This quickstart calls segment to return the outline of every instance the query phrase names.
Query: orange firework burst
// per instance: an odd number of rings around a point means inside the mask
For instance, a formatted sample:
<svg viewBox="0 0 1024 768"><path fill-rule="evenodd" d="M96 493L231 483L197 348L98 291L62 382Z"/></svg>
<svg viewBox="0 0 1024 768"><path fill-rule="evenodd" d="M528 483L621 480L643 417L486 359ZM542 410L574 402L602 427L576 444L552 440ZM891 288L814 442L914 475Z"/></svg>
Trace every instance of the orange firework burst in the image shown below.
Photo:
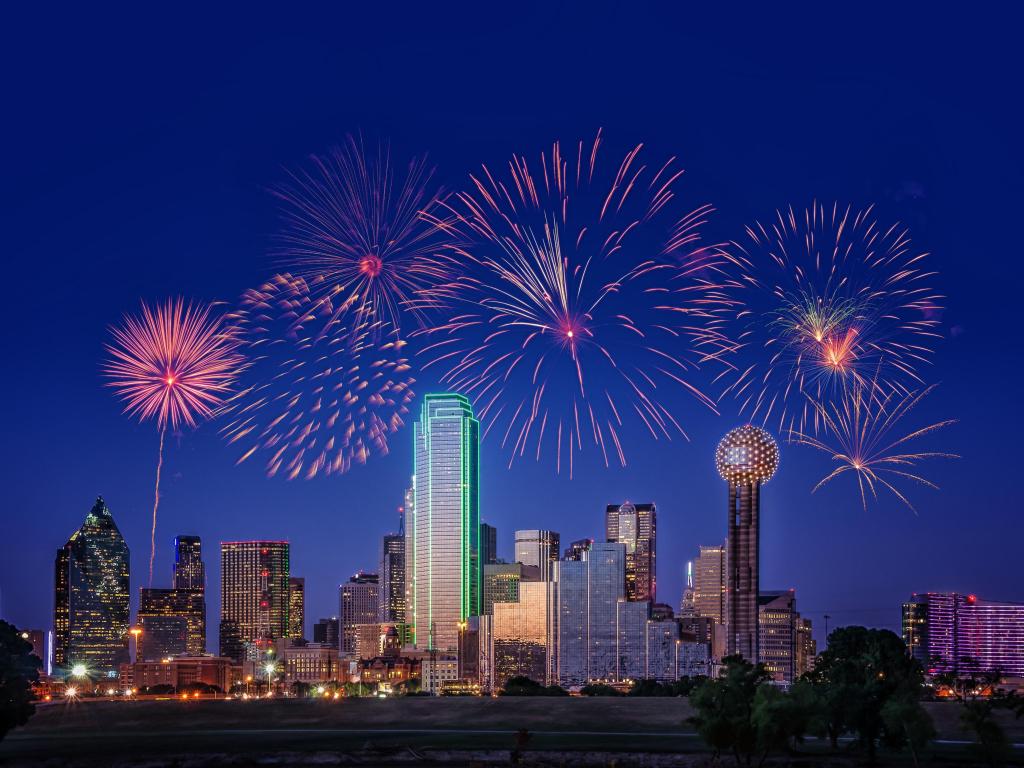
<svg viewBox="0 0 1024 768"><path fill-rule="evenodd" d="M328 296L313 297L304 279L286 273L243 295L239 310L230 316L250 355L249 382L219 410L227 421L221 432L230 443L244 446L239 463L259 452L267 454L267 475L283 474L289 479L348 471L352 462L364 463L373 454L387 454L389 436L399 428L414 396L409 364L403 355L404 342L388 324L367 314L341 312Z"/></svg>
<svg viewBox="0 0 1024 768"><path fill-rule="evenodd" d="M378 147L375 155L368 156L361 141L350 136L342 147L335 148L324 156L311 156L311 169L291 172L291 182L273 191L283 203L282 214L287 227L280 237L278 254L292 273L303 278L315 298L329 298L337 311L352 309L400 328L403 311L408 309L422 324L424 311L436 307L441 294L434 288L450 278L453 264L442 252L445 232L420 214L437 208L440 193L431 186L433 172L422 159L411 161L404 176L398 181L387 148Z"/></svg>
<svg viewBox="0 0 1024 768"><path fill-rule="evenodd" d="M733 250L748 271L743 309L738 313L740 343L760 358L743 367L726 389L742 401L740 411L763 423L776 418L781 432L801 431L822 426L807 398L825 400L842 395L851 384L878 374L886 387L896 387L905 393L921 382L917 367L929 363L938 331L941 298L928 285L934 274L925 265L926 254L913 250L907 230L897 225L882 229L874 219L871 207L860 211L834 204L827 207L817 203L799 214L791 208L776 212L775 221L748 227L746 241L733 244Z"/></svg>
<svg viewBox="0 0 1024 768"><path fill-rule="evenodd" d="M238 343L233 334L224 328L209 306L197 306L179 299L166 301L151 308L143 302L141 316L125 316L123 326L112 328L113 343L106 346L110 358L102 368L108 383L125 403L125 412L144 421L155 418L160 431L160 437L152 522L149 576L151 584L155 546L155 536L164 436L168 424L175 430L181 425L195 427L199 421L210 417L228 394L244 360L238 352Z"/></svg>
<svg viewBox="0 0 1024 768"><path fill-rule="evenodd" d="M577 143L565 155L559 142L534 165L523 156L513 157L505 178L484 167L469 191L456 195L447 209L451 219L437 224L471 245L451 247L468 272L448 294L455 304L449 321L426 330L431 342L418 353L429 358L423 367L444 366L442 382L475 399L478 416L511 452L510 463L528 451L540 460L542 452L554 459L557 472L566 462L572 476L574 456L588 442L598 447L607 466L610 454L625 466L626 431L631 421L655 439L684 434L677 399L665 397L676 390L694 398L702 407L714 410L714 401L700 389L695 376L700 366L720 363L735 347L720 329L737 304L728 297L730 256L718 247L701 244L700 231L711 206L679 211L675 190L682 171L674 158L649 166L639 144L619 162L603 163L600 132L592 144Z"/></svg>
<svg viewBox="0 0 1024 768"><path fill-rule="evenodd" d="M876 377L870 380L857 379L839 402L810 401L812 406L825 428L823 438L796 431L790 435L793 440L829 454L839 465L815 486L815 491L842 475L851 472L856 474L863 506L866 511L868 493L877 501L879 488L887 489L912 510L913 506L895 483L909 480L937 490L937 485L917 473L916 467L923 461L938 458L958 458L955 454L936 452L910 452L908 444L952 424L957 420L943 420L904 434L898 433L899 426L904 417L931 392L934 386L906 393L884 388Z"/></svg>

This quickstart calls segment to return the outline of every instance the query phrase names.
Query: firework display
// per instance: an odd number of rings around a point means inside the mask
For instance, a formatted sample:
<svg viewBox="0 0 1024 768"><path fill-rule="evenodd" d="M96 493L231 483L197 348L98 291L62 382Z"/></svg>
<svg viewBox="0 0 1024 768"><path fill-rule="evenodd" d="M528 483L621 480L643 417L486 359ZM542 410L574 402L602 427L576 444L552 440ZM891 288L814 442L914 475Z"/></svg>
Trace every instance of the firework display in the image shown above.
<svg viewBox="0 0 1024 768"><path fill-rule="evenodd" d="M372 454L387 454L389 436L401 427L413 395L409 362L402 356L405 343L388 323L368 313L342 313L329 295L315 296L303 278L285 273L244 294L238 310L229 316L248 354L250 366L239 389L218 411L226 423L220 430L229 442L242 448L240 463L260 452L266 456L266 473L294 479L348 471L353 461L364 464Z"/></svg>
<svg viewBox="0 0 1024 768"><path fill-rule="evenodd" d="M657 440L684 434L685 409L673 390L685 393L686 400L713 411L716 403L700 388L699 368L717 368L735 347L722 330L728 316L738 305L729 297L731 258L723 249L702 243L700 231L712 208L681 209L676 191L682 170L674 157L651 164L637 146L620 159L604 159L600 132L595 139L565 148L557 142L535 161L515 155L503 176L485 167L471 178L470 189L454 196L447 206L448 220L434 222L468 244L450 249L467 272L450 291L456 302L447 321L421 332L430 337L420 352L423 368L440 368L443 383L473 399L487 435L494 435L513 460L520 457L550 458L558 472L566 465L571 477L576 454L592 444L608 466L610 459L626 465L626 445L637 430Z"/></svg>
<svg viewBox="0 0 1024 768"><path fill-rule="evenodd" d="M930 286L934 274L926 264L926 255L913 249L907 230L897 225L881 227L869 207L858 211L849 206L815 204L803 211L777 211L774 220L747 227L746 239L731 246L746 270L744 304L739 314L737 339L749 355L725 389L739 400L741 413L753 421L774 422L782 432L815 430L823 426L808 398L824 401L841 397L851 384L877 376L879 385L904 393L921 384L920 368L931 362L942 298Z"/></svg>
<svg viewBox="0 0 1024 768"><path fill-rule="evenodd" d="M194 305L178 299L151 307L143 303L141 315L125 317L122 326L110 329L114 340L107 347L109 358L102 368L109 385L125 403L125 413L142 421L156 419L160 436L152 521L149 574L151 583L155 548L155 538L164 438L168 423L173 430L183 425L194 428L199 421L210 418L228 394L243 363L235 336L207 306Z"/></svg>
<svg viewBox="0 0 1024 768"><path fill-rule="evenodd" d="M934 386L904 393L882 386L877 378L858 379L837 402L814 400L810 403L825 427L823 434L817 436L800 432L793 433L794 442L812 447L829 455L839 465L814 486L814 492L847 472L856 475L863 508L867 510L868 494L877 501L879 488L888 490L910 509L914 509L899 484L908 480L937 490L938 485L918 474L917 466L926 460L940 458L957 458L956 454L936 452L913 452L908 445L956 421L944 420L906 432L902 432L902 423L911 411L933 390Z"/></svg>
<svg viewBox="0 0 1024 768"><path fill-rule="evenodd" d="M436 209L440 194L432 185L433 172L422 159L411 161L403 174L395 170L388 149L379 146L375 153L367 153L362 141L350 136L345 143L325 155L310 157L310 168L290 173L290 182L273 190L281 203L285 228L279 238L277 254L290 273L303 278L316 298L328 298L336 311L353 310L369 316L367 322L381 320L398 329L407 313L422 324L425 311L437 306L441 294L436 287L450 279L452 264L441 248L446 233L421 214Z"/></svg>

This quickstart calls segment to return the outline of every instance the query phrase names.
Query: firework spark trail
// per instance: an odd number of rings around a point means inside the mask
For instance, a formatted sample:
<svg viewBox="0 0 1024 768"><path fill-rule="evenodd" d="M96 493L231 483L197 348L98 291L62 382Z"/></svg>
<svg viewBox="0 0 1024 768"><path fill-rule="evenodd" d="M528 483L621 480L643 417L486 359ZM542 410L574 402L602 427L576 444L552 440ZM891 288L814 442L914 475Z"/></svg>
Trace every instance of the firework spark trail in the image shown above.
<svg viewBox="0 0 1024 768"><path fill-rule="evenodd" d="M427 336L424 368L442 367L442 382L473 398L487 437L493 429L510 455L510 464L528 452L539 460L547 443L558 472L567 461L570 474L585 442L596 446L607 466L610 456L626 465L625 447L631 420L656 440L686 434L664 393L677 387L714 412L716 403L694 383L694 374L702 365L723 364L736 345L722 332L729 315L737 312L738 303L729 297L735 260L719 247L700 244L700 228L712 210L709 205L678 213L674 189L682 173L673 157L659 165L647 165L638 144L619 164L605 165L600 154L601 133L589 147L581 141L565 156L558 142L533 165L524 156L513 156L504 178L484 166L467 190L443 205L449 218L430 220L466 244L449 246L467 273L444 288L455 309L447 322L416 332Z"/></svg>
<svg viewBox="0 0 1024 768"><path fill-rule="evenodd" d="M227 441L243 448L238 464L260 452L267 453L266 474L305 479L348 471L353 461L364 464L373 453L387 455L389 436L400 428L414 395L410 367L402 352L406 343L385 321L374 319L376 312L350 312L334 303L329 296L314 297L303 278L284 273L244 295L238 309L230 317L251 358L244 385L217 412L227 421L220 431Z"/></svg>
<svg viewBox="0 0 1024 768"><path fill-rule="evenodd" d="M797 443L810 446L831 456L839 465L814 486L814 492L848 471L856 474L863 507L867 511L868 493L877 501L879 487L887 489L916 514L914 508L904 493L894 484L902 480L913 481L934 489L939 487L916 472L915 467L923 461L939 458L959 458L955 454L936 452L908 452L905 445L954 423L955 419L940 421L904 434L897 433L899 423L934 389L934 385L921 390L904 393L893 388L885 388L876 377L869 380L860 379L853 383L844 397L838 403L811 399L811 404L825 426L823 437L795 431L790 437Z"/></svg>
<svg viewBox="0 0 1024 768"><path fill-rule="evenodd" d="M746 269L745 305L737 315L739 342L760 360L742 365L725 389L740 401L740 412L765 424L776 418L780 432L816 430L824 426L808 398L824 400L842 397L852 385L878 375L881 383L905 393L922 382L917 368L929 363L937 339L942 297L927 286L935 274L926 267L926 254L913 250L908 231L897 224L883 229L873 217L872 207L859 211L835 203L830 206L815 203L799 215L792 207L776 213L776 220L747 227L747 239L731 248Z"/></svg>
<svg viewBox="0 0 1024 768"><path fill-rule="evenodd" d="M125 316L123 326L111 328L112 343L105 345L110 358L103 365L102 374L109 379L107 383L125 403L124 412L143 421L155 418L160 431L160 439L152 520L149 580L151 585L155 548L155 538L165 431L168 425L175 429L182 425L195 427L200 420L210 418L229 392L236 376L243 366L244 358L237 353L238 344L233 334L222 326L220 319L213 316L210 307L187 304L177 298L151 308L143 302L141 316Z"/></svg>
<svg viewBox="0 0 1024 768"><path fill-rule="evenodd" d="M432 185L433 171L422 158L411 161L403 178L397 180L388 149L379 146L375 155L368 155L361 139L350 136L344 144L323 156L310 156L311 168L290 172L290 182L272 191L281 202L285 228L275 254L293 275L303 278L315 298L329 298L337 311L352 310L400 328L403 314L408 311L422 327L427 311L439 307L444 293L438 287L449 281L456 266L441 247L448 240L445 230L423 215L438 208L441 192Z"/></svg>

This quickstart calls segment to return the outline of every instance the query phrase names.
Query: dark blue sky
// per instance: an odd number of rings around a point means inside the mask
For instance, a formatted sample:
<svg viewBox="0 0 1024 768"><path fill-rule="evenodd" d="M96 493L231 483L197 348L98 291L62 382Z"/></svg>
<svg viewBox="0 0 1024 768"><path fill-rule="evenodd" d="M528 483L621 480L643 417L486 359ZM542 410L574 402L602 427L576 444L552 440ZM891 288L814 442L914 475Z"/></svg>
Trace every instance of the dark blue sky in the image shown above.
<svg viewBox="0 0 1024 768"><path fill-rule="evenodd" d="M501 164L513 151L534 155L556 138L590 137L599 126L618 150L643 140L657 155L678 154L688 172L682 191L719 209L707 234L716 240L740 237L743 225L785 204L836 199L876 204L879 218L909 224L916 245L932 253L947 306L936 365L926 375L942 385L921 410L921 419L960 418L935 444L964 458L928 469L943 490L913 489L918 517L888 497L865 512L849 483L809 495L828 461L799 447L783 446L781 470L763 493L763 586L797 588L799 607L816 621L897 626L900 601L913 590L958 589L997 599L1024 600L1018 546L1024 535L1019 497L1020 255L1021 121L1018 18L941 16L933 6L832 11L820 4L798 14L653 10L654 5L554 3L501 11L483 6L446 6L443 14L406 5L388 12L327 11L290 15L243 10L174 17L140 10L7 16L0 63L5 73L0 219L4 280L1 472L6 493L0 554L3 617L23 625L51 626L53 555L102 492L133 551L133 585L144 585L157 429L129 421L101 382L98 367L108 326L145 299L174 295L231 300L272 274L267 248L279 222L268 188L311 152L321 152L353 131L390 141L397 157L428 151L445 186L457 189L481 162ZM218 604L219 540L266 537L291 539L293 571L307 579L308 620L336 612L336 585L357 568L374 568L380 535L392 526L411 467L411 430L396 435L391 455L343 476L302 483L264 478L258 463L237 466L210 425L167 442L157 576L167 579L175 533L199 533L206 543L214 626ZM498 526L501 554L510 555L513 528L548 527L569 539L601 535L604 504L627 498L659 504L659 598L677 605L685 559L724 536L725 489L712 467L714 442L737 421L734 403L725 402L722 417L690 413L691 443L635 443L626 469L587 469L573 482L527 460L509 471L496 443L483 444L482 518ZM420 375L417 392L432 390L432 376Z"/></svg>

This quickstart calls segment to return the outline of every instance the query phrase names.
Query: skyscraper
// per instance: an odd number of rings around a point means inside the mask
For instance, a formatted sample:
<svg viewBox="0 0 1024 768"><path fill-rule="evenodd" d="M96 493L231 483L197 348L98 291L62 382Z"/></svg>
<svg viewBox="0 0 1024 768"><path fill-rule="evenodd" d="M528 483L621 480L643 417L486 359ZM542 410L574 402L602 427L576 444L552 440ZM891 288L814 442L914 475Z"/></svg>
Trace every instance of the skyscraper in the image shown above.
<svg viewBox="0 0 1024 768"><path fill-rule="evenodd" d="M406 545L404 527L400 525L400 532L396 534L387 534L383 537L380 562L380 592L379 621L404 623L406 612L406 567L405 563Z"/></svg>
<svg viewBox="0 0 1024 768"><path fill-rule="evenodd" d="M779 450L773 438L764 430L751 425L745 425L729 431L716 448L716 467L728 486L727 586L726 611L727 650L729 654L739 654L752 663L757 663L759 639L758 619L759 577L760 489L773 475L778 466Z"/></svg>
<svg viewBox="0 0 1024 768"><path fill-rule="evenodd" d="M205 567L202 559L201 540L198 536L179 535L175 539L175 554L172 584L173 588L197 591L205 591Z"/></svg>
<svg viewBox="0 0 1024 768"><path fill-rule="evenodd" d="M493 662L493 678L490 682L492 687L502 687L508 679L517 676L525 676L539 683L546 684L551 680L551 670L552 604L551 597L552 583L548 581L532 581L519 584L517 601L495 603L491 635Z"/></svg>
<svg viewBox="0 0 1024 768"><path fill-rule="evenodd" d="M336 648L340 648L340 630L339 619L336 617L320 618L313 626L313 642L317 644L326 645Z"/></svg>
<svg viewBox="0 0 1024 768"><path fill-rule="evenodd" d="M480 528L480 555L479 559L481 568L485 565L489 564L493 564L497 562L497 531L496 527L485 523L481 523Z"/></svg>
<svg viewBox="0 0 1024 768"><path fill-rule="evenodd" d="M692 617L697 616L695 588L694 583L693 562L688 560L686 567L684 589L681 598L678 615L681 617Z"/></svg>
<svg viewBox="0 0 1024 768"><path fill-rule="evenodd" d="M795 681L797 674L798 631L799 615L796 610L795 590L761 592L759 599L759 660L777 683L791 684Z"/></svg>
<svg viewBox="0 0 1024 768"><path fill-rule="evenodd" d="M289 577L289 590L288 597L289 607L287 636L294 639L301 639L305 637L304 631L305 617L304 609L305 605L305 581L303 577Z"/></svg>
<svg viewBox="0 0 1024 768"><path fill-rule="evenodd" d="M903 606L903 636L909 650L928 673L997 671L1007 676L1024 677L1024 604L984 600L973 594L931 592L913 595Z"/></svg>
<svg viewBox="0 0 1024 768"><path fill-rule="evenodd" d="M519 587L521 582L528 581L542 581L541 568L534 566L525 566L519 562L487 564L483 566L483 578L481 615L493 615L493 607L495 603L512 603L519 601Z"/></svg>
<svg viewBox="0 0 1024 768"><path fill-rule="evenodd" d="M184 654L199 655L205 653L206 638L205 629L205 603L204 594L202 590L141 588L137 617L142 630L136 655L143 661L158 661L165 658Z"/></svg>
<svg viewBox="0 0 1024 768"><path fill-rule="evenodd" d="M130 586L129 565L129 550L102 497L98 497L82 525L57 552L55 564L54 664L66 668L82 662L94 673L113 674L120 664L129 661L128 643Z"/></svg>
<svg viewBox="0 0 1024 768"><path fill-rule="evenodd" d="M560 544L560 537L557 532L545 530L517 530L514 534L514 545L515 561L527 566L532 566L540 569L542 580L549 580L551 571L551 564L559 560Z"/></svg>
<svg viewBox="0 0 1024 768"><path fill-rule="evenodd" d="M719 623L725 622L727 583L726 544L709 546L700 546L694 572L694 607L696 616L712 618Z"/></svg>
<svg viewBox="0 0 1024 768"><path fill-rule="evenodd" d="M288 636L290 597L289 583L290 571L290 549L288 541L237 541L221 543L221 619L236 622L239 641L251 648L265 649L274 640Z"/></svg>
<svg viewBox="0 0 1024 768"><path fill-rule="evenodd" d="M339 587L339 615L341 634L341 643L340 650L343 656L355 656L357 649L357 625L377 624L380 598L379 575L374 573L358 572Z"/></svg>
<svg viewBox="0 0 1024 768"><path fill-rule="evenodd" d="M656 506L652 504L634 504L628 501L621 505L608 505L606 509L606 541L621 543L626 546L626 594L628 600L656 602Z"/></svg>
<svg viewBox="0 0 1024 768"><path fill-rule="evenodd" d="M479 426L468 399L458 394L432 394L425 397L419 419L414 426L415 471L411 533L413 537L413 594L411 623L415 624L415 643L418 648L457 649L459 640L459 627L469 616L478 615L480 586L478 554L480 526L479 521Z"/></svg>

